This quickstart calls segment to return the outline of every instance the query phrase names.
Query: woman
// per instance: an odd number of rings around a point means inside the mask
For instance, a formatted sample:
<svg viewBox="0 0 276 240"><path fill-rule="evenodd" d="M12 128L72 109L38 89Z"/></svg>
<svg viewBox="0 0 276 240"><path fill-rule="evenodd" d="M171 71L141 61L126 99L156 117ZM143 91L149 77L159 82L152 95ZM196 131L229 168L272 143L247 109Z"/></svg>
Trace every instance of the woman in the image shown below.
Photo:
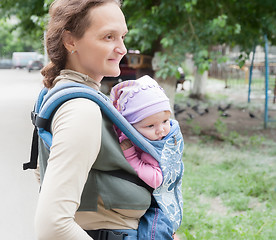
<svg viewBox="0 0 276 240"><path fill-rule="evenodd" d="M145 189L127 181L100 172L121 169L135 175L135 172L125 159L113 130L112 125L101 112L97 104L87 99L77 98L64 103L56 112L52 120L51 129L53 140L49 158L44 155L44 146L40 144L40 158L48 163L39 197L35 221L37 239L58 240L125 239L129 240L137 239L137 229L139 220L149 206L151 201L149 192ZM128 30L126 25L124 16L120 9L120 3L116 0L57 0L50 6L50 19L46 39L48 53L51 63L42 70L44 77L44 85L50 89L62 83L71 81L85 84L98 90L103 76L116 76L120 75L119 62L127 51L124 44L124 38ZM96 231L99 229L111 229L115 231Z"/></svg>

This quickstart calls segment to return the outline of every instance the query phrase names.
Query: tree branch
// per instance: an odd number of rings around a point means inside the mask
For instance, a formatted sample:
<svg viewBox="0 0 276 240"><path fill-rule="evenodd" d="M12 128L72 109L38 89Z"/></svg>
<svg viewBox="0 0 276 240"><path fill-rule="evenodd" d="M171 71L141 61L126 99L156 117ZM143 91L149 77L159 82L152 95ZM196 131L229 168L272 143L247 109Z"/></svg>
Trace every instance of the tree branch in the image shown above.
<svg viewBox="0 0 276 240"><path fill-rule="evenodd" d="M199 42L200 42L198 37L195 32L194 25L193 27L192 21L189 15L188 18L189 25L191 29L193 37L195 37L195 39Z"/></svg>

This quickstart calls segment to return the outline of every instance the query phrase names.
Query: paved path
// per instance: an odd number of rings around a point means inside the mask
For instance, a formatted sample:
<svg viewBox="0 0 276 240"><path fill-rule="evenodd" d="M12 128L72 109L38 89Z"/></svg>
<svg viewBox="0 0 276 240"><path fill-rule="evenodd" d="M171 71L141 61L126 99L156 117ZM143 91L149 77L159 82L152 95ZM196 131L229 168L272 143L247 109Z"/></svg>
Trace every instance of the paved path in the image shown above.
<svg viewBox="0 0 276 240"><path fill-rule="evenodd" d="M0 170L0 186L1 196L0 213L1 211L0 225L1 239L8 240L35 240L33 222L38 195L39 186L31 170L27 171L22 171L22 163L28 161L29 157L32 132L32 127L30 119L30 111L32 110L34 102L42 86L42 77L39 72L34 72L28 73L27 70L4 70L0 69L0 161L1 165Z"/></svg>

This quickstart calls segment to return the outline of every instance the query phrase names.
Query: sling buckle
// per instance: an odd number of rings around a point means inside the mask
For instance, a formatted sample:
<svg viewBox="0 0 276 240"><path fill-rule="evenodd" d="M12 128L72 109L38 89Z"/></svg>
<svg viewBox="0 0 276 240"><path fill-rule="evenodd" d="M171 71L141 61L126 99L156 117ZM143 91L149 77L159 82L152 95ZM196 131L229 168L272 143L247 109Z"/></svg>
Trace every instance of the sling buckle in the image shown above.
<svg viewBox="0 0 276 240"><path fill-rule="evenodd" d="M99 240L123 240L126 235L127 237L127 234L123 233L115 232L108 230L100 230L99 236Z"/></svg>
<svg viewBox="0 0 276 240"><path fill-rule="evenodd" d="M128 236L128 234L121 232L114 232L111 230L102 229L98 230L86 230L86 231L93 239L98 240L123 240L125 236Z"/></svg>

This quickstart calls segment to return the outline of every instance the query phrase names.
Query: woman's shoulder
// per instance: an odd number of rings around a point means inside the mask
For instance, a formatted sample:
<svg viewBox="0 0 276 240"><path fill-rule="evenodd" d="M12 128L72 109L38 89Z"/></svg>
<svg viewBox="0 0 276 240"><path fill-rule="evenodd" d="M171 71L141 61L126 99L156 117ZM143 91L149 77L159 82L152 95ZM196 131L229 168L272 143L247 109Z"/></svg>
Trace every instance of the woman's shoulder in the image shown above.
<svg viewBox="0 0 276 240"><path fill-rule="evenodd" d="M89 113L87 114L92 113L94 114L98 112L100 113L100 108L98 104L93 101L89 99L80 97L81 98L74 98L63 103L59 109L61 109L72 110L77 113L78 112Z"/></svg>
<svg viewBox="0 0 276 240"><path fill-rule="evenodd" d="M67 101L61 105L55 114L53 121L60 119L61 120L66 121L75 122L79 124L88 124L100 122L102 121L102 117L101 113L100 108L96 103L91 100L84 98L76 98Z"/></svg>

